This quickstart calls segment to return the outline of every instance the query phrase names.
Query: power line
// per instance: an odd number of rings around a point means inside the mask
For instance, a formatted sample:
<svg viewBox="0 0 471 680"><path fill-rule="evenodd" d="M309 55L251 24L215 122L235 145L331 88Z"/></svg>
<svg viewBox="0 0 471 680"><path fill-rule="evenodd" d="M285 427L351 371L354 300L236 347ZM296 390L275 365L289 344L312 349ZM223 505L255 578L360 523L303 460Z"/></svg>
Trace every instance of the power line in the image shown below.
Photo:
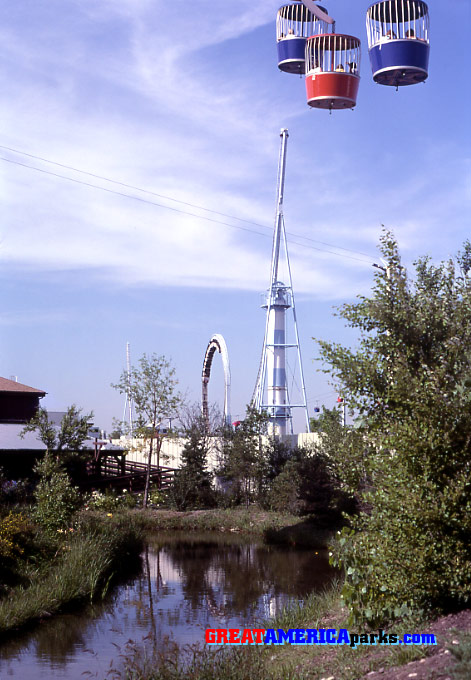
<svg viewBox="0 0 471 680"><path fill-rule="evenodd" d="M324 392L320 394L318 394L308 399L308 403L321 400L323 398L337 395L337 392L333 391L328 391L330 392Z"/></svg>
<svg viewBox="0 0 471 680"><path fill-rule="evenodd" d="M50 171L4 157L0 157L0 160L12 164L84 186L134 200L143 203L169 210L228 227L271 238L271 234L266 234L250 228L232 224L173 207L126 193ZM271 230L271 227L253 222L181 201L137 187L68 166L22 152L0 145L2 148L68 169L112 183L153 195L209 212ZM291 238L291 243L318 251L361 262L366 264L365 260L295 241ZM350 252L359 254L374 260L370 255L310 238L302 235L287 232L290 236L325 245Z"/></svg>
<svg viewBox="0 0 471 680"><path fill-rule="evenodd" d="M15 153L66 169L91 177L98 179L130 189L151 195L194 208L247 223L265 228L270 229L267 225L259 224L258 223L228 214L203 207L198 205L187 202L140 187L101 175L80 169L48 159L2 145L0 145L0 148Z"/></svg>
<svg viewBox="0 0 471 680"><path fill-rule="evenodd" d="M267 238L269 235L242 226L234 225L186 211L168 206L136 196L104 187L63 175L32 166L0 156L0 160L42 173L51 176L69 181L74 183L106 192L112 194L131 199L143 203L167 209L177 213L189 215L207 221L242 230L257 234Z"/></svg>
<svg viewBox="0 0 471 680"><path fill-rule="evenodd" d="M22 151L0 144L0 148L21 155L82 174L127 188L151 195L184 205L208 212L256 226L272 231L272 227L257 222L214 210L165 195L127 183L94 173L80 169L75 167ZM291 232L287 232L289 235L307 240L314 243L317 243L367 257L373 260L376 259L368 254L358 251L326 242L321 241L313 238Z"/></svg>

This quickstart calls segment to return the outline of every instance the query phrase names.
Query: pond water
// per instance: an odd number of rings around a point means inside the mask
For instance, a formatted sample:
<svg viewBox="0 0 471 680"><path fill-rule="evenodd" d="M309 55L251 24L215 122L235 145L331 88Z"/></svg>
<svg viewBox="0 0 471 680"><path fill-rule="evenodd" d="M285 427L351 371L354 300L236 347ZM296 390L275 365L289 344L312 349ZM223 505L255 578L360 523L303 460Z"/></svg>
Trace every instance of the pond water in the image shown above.
<svg viewBox="0 0 471 680"><path fill-rule="evenodd" d="M190 534L169 533L150 536L142 557L142 569L135 578L119 586L103 601L41 623L31 632L17 636L0 646L0 678L18 677L22 680L77 680L87 677L105 678L110 667L120 667L120 657L130 640L143 645L150 635L159 647L164 648L169 640L182 645L204 642L205 628L248 628L274 615L292 599L299 600L313 590L320 590L328 584L336 573L329 567L326 551L296 550L250 542L238 535Z"/></svg>

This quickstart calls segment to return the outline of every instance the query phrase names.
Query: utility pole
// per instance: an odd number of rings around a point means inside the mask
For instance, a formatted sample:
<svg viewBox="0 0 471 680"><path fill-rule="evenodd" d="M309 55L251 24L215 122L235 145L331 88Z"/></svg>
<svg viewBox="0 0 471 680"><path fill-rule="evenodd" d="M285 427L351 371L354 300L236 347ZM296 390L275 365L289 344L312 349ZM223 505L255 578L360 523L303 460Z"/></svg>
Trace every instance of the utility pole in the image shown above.
<svg viewBox="0 0 471 680"><path fill-rule="evenodd" d="M126 344L126 369L127 383L128 389L126 393L125 400L124 410L123 415L123 422L127 423L129 429L129 433L132 438L133 434L134 406L132 397L130 396L131 390L131 369L130 348L130 344L128 341Z"/></svg>

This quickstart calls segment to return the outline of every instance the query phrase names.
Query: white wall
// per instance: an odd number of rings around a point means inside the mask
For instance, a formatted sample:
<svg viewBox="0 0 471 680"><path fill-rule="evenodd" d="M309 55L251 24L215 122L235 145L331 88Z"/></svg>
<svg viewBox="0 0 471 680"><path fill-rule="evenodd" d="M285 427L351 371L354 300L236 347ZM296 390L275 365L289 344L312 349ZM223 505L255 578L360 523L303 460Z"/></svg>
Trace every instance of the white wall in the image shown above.
<svg viewBox="0 0 471 680"><path fill-rule="evenodd" d="M160 459L160 465L177 468L181 466L181 453L184 447L186 438L164 437L162 444ZM147 453L149 449L149 442L143 439L130 439L121 438L119 439L113 439L112 443L129 449L126 459L130 461L139 462L147 462ZM285 435L282 440L293 448L297 446L310 446L319 441L319 433L302 433L295 435ZM222 440L216 437L211 439L211 450L208 456L208 466L211 470L217 467L218 459L218 453ZM153 454L152 464L156 465L156 456ZM267 443L268 437L262 437L263 442Z"/></svg>

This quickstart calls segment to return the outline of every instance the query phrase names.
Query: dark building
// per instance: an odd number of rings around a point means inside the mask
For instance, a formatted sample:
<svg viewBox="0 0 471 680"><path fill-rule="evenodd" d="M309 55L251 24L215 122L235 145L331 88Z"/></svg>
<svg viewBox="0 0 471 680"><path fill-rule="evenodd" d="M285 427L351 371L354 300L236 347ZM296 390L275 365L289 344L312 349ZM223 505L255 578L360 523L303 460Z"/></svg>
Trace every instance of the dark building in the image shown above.
<svg viewBox="0 0 471 680"><path fill-rule="evenodd" d="M2 377L0 377L0 423L26 423L33 417L39 408L40 399L46 395L46 392L19 383Z"/></svg>
<svg viewBox="0 0 471 680"><path fill-rule="evenodd" d="M23 432L25 425L36 413L40 407L40 401L47 393L11 380L0 377L0 466L9 479L21 479L30 475L35 462L45 453L46 447L39 437L39 431ZM122 457L125 451L120 447L113 445L106 439L100 437L100 430L91 423L88 437L82 444L83 450L88 451L92 459L98 452L102 454ZM48 421L59 431L64 412L48 412Z"/></svg>
<svg viewBox="0 0 471 680"><path fill-rule="evenodd" d="M45 396L46 392L22 384L5 378L0 377L0 465L6 475L11 478L18 479L29 474L37 458L44 453L45 447L35 432L29 432L21 436L24 426L35 414L40 406L40 399Z"/></svg>

